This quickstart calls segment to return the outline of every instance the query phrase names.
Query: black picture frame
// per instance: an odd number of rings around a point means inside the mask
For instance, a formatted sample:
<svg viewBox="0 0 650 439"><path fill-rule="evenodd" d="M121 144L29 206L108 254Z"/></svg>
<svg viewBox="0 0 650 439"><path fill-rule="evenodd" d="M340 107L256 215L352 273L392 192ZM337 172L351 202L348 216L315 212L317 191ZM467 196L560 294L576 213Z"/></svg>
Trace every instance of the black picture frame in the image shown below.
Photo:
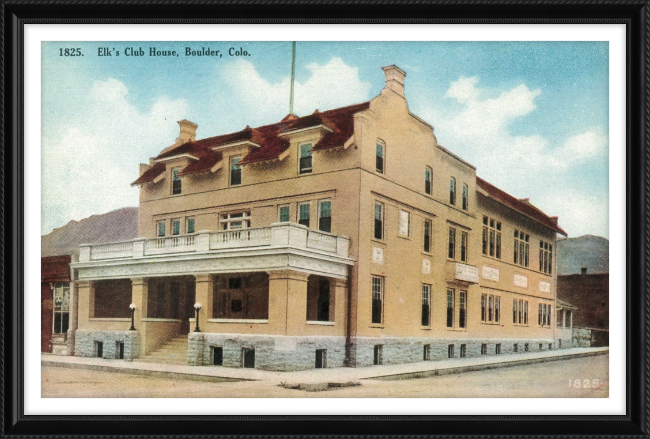
<svg viewBox="0 0 650 439"><path fill-rule="evenodd" d="M112 436L177 436L401 436L546 437L559 436L648 438L650 430L650 357L650 304L648 300L650 237L648 230L650 183L650 1L581 0L485 1L480 0L412 1L300 1L152 1L140 0L90 1L86 0L22 1L1 1L2 43L2 150L3 241L2 340L2 437L55 436L69 437ZM24 294L23 251L24 238L23 219L24 175L23 124L24 98L23 26L29 23L421 23L574 23L621 23L626 25L627 51L627 145L626 285L627 307L627 379L626 414L621 416L224 416L25 416L23 410L23 298Z"/></svg>

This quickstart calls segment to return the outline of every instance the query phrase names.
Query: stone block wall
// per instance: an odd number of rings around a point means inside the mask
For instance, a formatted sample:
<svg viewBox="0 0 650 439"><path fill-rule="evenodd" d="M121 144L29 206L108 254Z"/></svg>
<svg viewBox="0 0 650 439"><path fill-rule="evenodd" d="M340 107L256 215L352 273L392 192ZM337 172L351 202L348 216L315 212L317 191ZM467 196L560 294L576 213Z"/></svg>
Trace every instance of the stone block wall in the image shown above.
<svg viewBox="0 0 650 439"><path fill-rule="evenodd" d="M391 338L387 337L375 338L355 337L353 341L352 350L352 366L357 367L370 366L374 364L374 346L381 345L381 364L398 364L424 361L424 346L429 344L429 361L449 359L449 345L453 345L453 358L461 358L461 346L465 344L465 353L464 357L469 358L482 356L482 345L486 344L486 352L488 356L541 351L557 348L553 340L541 340L491 339L487 340L473 339L442 339L420 338ZM501 346L497 355L497 344ZM515 353L515 343L518 347ZM525 349L528 343L528 350Z"/></svg>
<svg viewBox="0 0 650 439"><path fill-rule="evenodd" d="M124 343L124 360L132 360L139 356L139 333L136 331L95 331L77 330L75 336L75 356L88 357L97 357L97 342L103 342L103 349L102 358L109 359L116 359L118 356L118 343Z"/></svg>
<svg viewBox="0 0 650 439"><path fill-rule="evenodd" d="M255 368L265 370L290 371L311 369L315 368L316 349L326 349L325 368L343 367L345 358L345 337L327 336L280 336L204 333L191 333L188 337L188 365L213 365L213 348L218 347L223 349L223 367L243 367L243 348L255 349Z"/></svg>

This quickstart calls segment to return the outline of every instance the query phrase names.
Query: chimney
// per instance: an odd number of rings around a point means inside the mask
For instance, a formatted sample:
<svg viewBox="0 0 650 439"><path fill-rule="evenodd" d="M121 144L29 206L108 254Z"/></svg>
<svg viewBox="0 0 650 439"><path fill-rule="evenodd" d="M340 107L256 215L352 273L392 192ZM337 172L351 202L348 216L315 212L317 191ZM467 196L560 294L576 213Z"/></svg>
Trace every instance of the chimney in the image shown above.
<svg viewBox="0 0 650 439"><path fill-rule="evenodd" d="M551 216L550 218L554 223L555 224L557 225L558 223L558 218L559 220L558 216Z"/></svg>
<svg viewBox="0 0 650 439"><path fill-rule="evenodd" d="M385 89L389 89L393 91L399 95L405 98L404 89L404 81L406 73L395 65L384 67L381 69L384 71L386 79L385 85Z"/></svg>
<svg viewBox="0 0 650 439"><path fill-rule="evenodd" d="M581 275L586 275L587 273L587 267L582 267L581 270Z"/></svg>
<svg viewBox="0 0 650 439"><path fill-rule="evenodd" d="M188 120L184 119L177 122L180 128L180 132L179 136L176 140L176 144L181 144L185 143L189 141L194 141L196 136L196 132L198 125Z"/></svg>

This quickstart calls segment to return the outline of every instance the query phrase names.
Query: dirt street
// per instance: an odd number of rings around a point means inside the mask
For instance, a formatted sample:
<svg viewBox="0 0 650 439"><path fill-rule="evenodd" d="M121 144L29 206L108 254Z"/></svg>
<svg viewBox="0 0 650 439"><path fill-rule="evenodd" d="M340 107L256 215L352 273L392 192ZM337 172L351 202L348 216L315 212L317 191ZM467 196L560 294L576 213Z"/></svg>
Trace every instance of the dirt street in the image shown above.
<svg viewBox="0 0 650 439"><path fill-rule="evenodd" d="M223 382L219 383L166 379L97 371L42 366L42 397L131 398L194 397L217 398L229 397L244 398L274 397L281 398L305 397L310 398L365 398L402 397L415 398L466 397L541 398L545 397L566 398L607 398L609 394L608 369L609 355L596 356L521 366L419 379L397 380L363 380L360 386L343 388L319 392L285 389L272 382Z"/></svg>

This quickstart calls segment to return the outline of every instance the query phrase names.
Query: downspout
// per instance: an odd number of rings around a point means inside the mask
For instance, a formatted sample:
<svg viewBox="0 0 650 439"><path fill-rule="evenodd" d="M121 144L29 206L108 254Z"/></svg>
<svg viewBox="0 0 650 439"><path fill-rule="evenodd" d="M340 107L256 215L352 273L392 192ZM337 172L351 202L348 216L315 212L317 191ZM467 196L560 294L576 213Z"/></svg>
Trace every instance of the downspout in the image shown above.
<svg viewBox="0 0 650 439"><path fill-rule="evenodd" d="M348 274L346 282L347 296L346 328L346 335L345 356L344 365L347 367L351 367L351 301L351 288L352 266L348 264Z"/></svg>

